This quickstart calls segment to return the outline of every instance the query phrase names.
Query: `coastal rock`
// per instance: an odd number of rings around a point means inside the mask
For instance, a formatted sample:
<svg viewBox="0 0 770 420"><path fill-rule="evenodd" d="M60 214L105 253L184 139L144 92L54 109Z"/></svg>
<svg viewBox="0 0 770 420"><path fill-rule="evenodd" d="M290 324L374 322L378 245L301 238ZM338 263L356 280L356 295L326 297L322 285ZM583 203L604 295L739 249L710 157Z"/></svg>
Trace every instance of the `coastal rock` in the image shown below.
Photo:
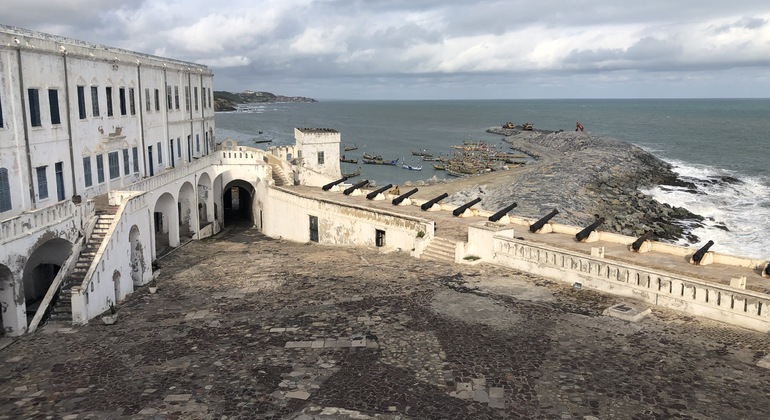
<svg viewBox="0 0 770 420"><path fill-rule="evenodd" d="M592 223L597 215L607 218L603 230L634 236L651 230L658 239L678 240L684 237L692 241L698 239L686 231L698 225L703 218L686 210L658 202L640 190L660 185L697 190L696 184L677 178L670 165L640 148L629 143L610 138L594 136L584 132L556 132L540 130L527 131L494 127L487 131L507 136L505 140L514 149L534 157L538 162L526 168L511 178L511 182L500 187L476 187L459 192L450 197L451 202L457 203L483 194L485 205L490 208L502 207L513 201L519 202L518 213L538 218L555 208L560 212L553 221L582 226Z"/></svg>

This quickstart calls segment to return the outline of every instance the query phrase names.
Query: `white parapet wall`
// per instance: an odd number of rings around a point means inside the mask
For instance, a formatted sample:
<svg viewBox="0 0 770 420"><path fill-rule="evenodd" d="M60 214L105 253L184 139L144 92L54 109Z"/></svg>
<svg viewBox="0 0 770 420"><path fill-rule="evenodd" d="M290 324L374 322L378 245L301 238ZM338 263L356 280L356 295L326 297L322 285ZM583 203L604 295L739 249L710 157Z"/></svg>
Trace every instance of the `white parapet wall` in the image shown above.
<svg viewBox="0 0 770 420"><path fill-rule="evenodd" d="M482 250L477 244L475 248L488 262L571 284L579 283L581 287L640 300L650 304L675 310L762 332L770 332L770 296L764 294L655 270L618 261L577 253L543 244L513 238L506 235L493 235L493 252L490 259L487 249ZM488 238L489 232L474 227L477 231L468 238Z"/></svg>

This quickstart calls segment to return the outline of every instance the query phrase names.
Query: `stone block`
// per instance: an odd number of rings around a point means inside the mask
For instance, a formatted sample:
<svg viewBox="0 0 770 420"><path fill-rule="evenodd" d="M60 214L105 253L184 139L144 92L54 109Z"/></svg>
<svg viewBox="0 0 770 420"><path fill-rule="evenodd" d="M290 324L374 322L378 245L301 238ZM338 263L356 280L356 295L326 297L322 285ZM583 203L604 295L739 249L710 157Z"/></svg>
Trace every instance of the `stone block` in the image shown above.
<svg viewBox="0 0 770 420"><path fill-rule="evenodd" d="M746 289L747 277L743 276L736 278L731 278L730 281L730 286L734 288L741 289Z"/></svg>
<svg viewBox="0 0 770 420"><path fill-rule="evenodd" d="M760 367L767 369L770 369L770 354L769 354L765 356L757 362L757 366Z"/></svg>
<svg viewBox="0 0 770 420"><path fill-rule="evenodd" d="M644 318L651 313L651 309L647 308L643 308L626 303L622 303L611 306L603 311L603 315L625 320L631 322L637 322Z"/></svg>
<svg viewBox="0 0 770 420"><path fill-rule="evenodd" d="M474 393L474 401L480 402L483 403L488 403L489 401L489 397L488 393L484 390L476 390Z"/></svg>
<svg viewBox="0 0 770 420"><path fill-rule="evenodd" d="M305 391L295 390L296 391L291 391L286 393L286 397L289 398L304 400L308 399L310 395L311 394Z"/></svg>

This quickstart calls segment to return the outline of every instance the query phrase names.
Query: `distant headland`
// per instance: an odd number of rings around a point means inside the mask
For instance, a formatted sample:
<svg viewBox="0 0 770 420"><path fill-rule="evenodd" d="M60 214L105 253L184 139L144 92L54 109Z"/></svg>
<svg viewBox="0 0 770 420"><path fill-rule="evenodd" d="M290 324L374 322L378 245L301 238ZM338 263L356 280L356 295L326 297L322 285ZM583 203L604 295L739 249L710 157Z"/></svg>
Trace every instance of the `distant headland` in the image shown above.
<svg viewBox="0 0 770 420"><path fill-rule="evenodd" d="M318 101L314 99L305 97L294 97L278 95L268 92L247 91L235 93L224 91L214 91L214 107L216 112L233 111L237 109L238 105L242 104L265 103L276 103L299 102L312 103Z"/></svg>

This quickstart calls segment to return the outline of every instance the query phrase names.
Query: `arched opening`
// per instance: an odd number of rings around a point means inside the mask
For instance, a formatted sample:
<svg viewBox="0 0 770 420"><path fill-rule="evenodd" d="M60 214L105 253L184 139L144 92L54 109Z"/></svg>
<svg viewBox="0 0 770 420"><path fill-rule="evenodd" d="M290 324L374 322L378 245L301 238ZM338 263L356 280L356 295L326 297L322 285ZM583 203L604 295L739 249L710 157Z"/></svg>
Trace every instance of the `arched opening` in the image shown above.
<svg viewBox="0 0 770 420"><path fill-rule="evenodd" d="M34 315L60 269L68 257L72 247L71 243L64 239L56 238L48 241L41 245L32 253L28 259L23 272L23 280L24 298L26 309L27 318L28 323Z"/></svg>
<svg viewBox="0 0 770 420"><path fill-rule="evenodd" d="M201 229L214 222L214 195L212 189L212 183L208 173L203 173L198 180L197 186L198 198L198 213L200 230Z"/></svg>
<svg viewBox="0 0 770 420"><path fill-rule="evenodd" d="M224 225L230 227L250 227L254 225L253 220L253 199L254 187L246 181L240 180L234 180L227 184L223 191Z"/></svg>
<svg viewBox="0 0 770 420"><path fill-rule="evenodd" d="M138 286L142 284L142 280L145 269L145 263L143 253L143 245L141 241L139 228L134 224L129 232L130 252L131 279L134 285Z"/></svg>
<svg viewBox="0 0 770 420"><path fill-rule="evenodd" d="M192 237L195 230L195 223L196 221L193 212L197 210L197 206L195 206L195 191L193 187L189 182L185 182L180 189L177 207L179 223L180 238L188 239Z"/></svg>
<svg viewBox="0 0 770 420"><path fill-rule="evenodd" d="M155 254L154 258L164 255L179 245L179 237L178 212L176 201L170 193L164 193L157 201L154 208L153 223L153 230L155 238Z"/></svg>

